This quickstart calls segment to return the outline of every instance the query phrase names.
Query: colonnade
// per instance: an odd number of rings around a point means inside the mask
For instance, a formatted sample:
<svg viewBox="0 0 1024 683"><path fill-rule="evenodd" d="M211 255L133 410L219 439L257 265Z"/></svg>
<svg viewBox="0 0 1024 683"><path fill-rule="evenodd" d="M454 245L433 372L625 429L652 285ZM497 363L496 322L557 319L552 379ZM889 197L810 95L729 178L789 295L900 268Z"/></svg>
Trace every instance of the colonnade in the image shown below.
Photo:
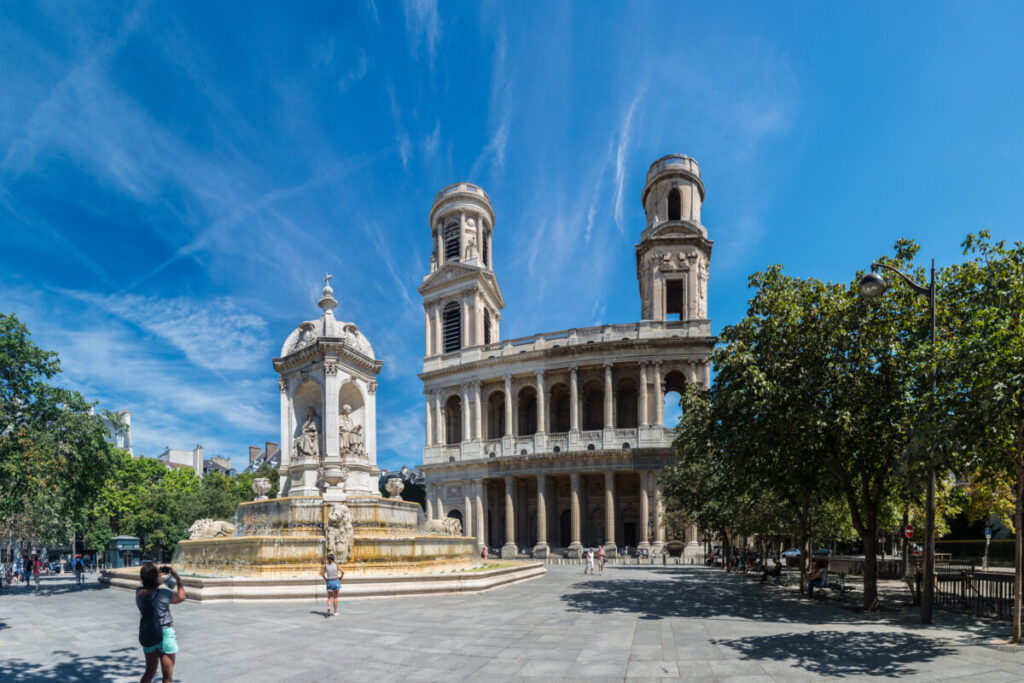
<svg viewBox="0 0 1024 683"><path fill-rule="evenodd" d="M425 392L426 446L559 432L578 433L587 426L581 423L585 409L580 376L586 379L587 386L594 387L598 382L603 395L599 429L664 426L664 398L667 391L682 391L687 383L702 381L702 365L695 362L677 363L672 367L663 367L662 362L650 361L620 365L608 360L598 365L585 366L571 365L566 368L531 371L524 382L522 375L503 374L500 379L479 379ZM534 389L536 430L523 433L518 424L519 393L528 387ZM552 407L557 409L555 393L564 391L568 384L568 424L554 424ZM499 390L501 394L503 420L494 420L490 412L489 397ZM500 433L489 433L498 422L504 422ZM587 417L596 423L598 416L588 413ZM453 432L455 425L459 427L461 438Z"/></svg>
<svg viewBox="0 0 1024 683"><path fill-rule="evenodd" d="M624 471L596 469L554 473L514 474L480 480L428 484L427 516L439 520L447 515L462 517L464 535L475 536L480 547L501 545L501 557L516 557L523 542L533 542L534 557L547 557L553 546L564 546L568 557L580 557L584 550L584 540L589 545L601 544L610 555L616 553L620 545L631 544L640 549L660 549L665 543L664 506L655 471ZM629 526L617 523L617 514L623 509L622 500L628 495L632 504L638 494L639 514ZM592 510L603 509L603 524L590 530L584 539L584 503ZM444 488L460 484L463 496L457 503L462 510L446 512ZM517 483L529 484L531 479L536 481L535 505L531 505L517 490ZM568 510L568 535L563 525L558 539L549 538L549 529L564 518ZM583 485L585 476L592 490L595 478L604 483L601 495L588 494ZM567 475L569 482L567 502L558 495L557 483L564 483ZM633 538L619 538L617 531L628 527ZM496 500L488 500L488 489L496 496ZM532 524L528 521L531 512L536 514Z"/></svg>

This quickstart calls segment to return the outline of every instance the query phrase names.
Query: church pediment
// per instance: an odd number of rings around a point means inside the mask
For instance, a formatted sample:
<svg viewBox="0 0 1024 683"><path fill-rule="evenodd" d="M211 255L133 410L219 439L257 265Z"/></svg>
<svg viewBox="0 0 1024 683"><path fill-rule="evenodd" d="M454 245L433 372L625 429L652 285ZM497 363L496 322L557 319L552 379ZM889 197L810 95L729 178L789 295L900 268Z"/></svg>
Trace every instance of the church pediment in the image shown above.
<svg viewBox="0 0 1024 683"><path fill-rule="evenodd" d="M455 262L444 263L441 268L429 275L418 288L419 293L425 297L434 292L456 283L471 280L481 280L496 294L496 298L500 301L500 306L504 305L496 279L492 271L478 267L470 266Z"/></svg>

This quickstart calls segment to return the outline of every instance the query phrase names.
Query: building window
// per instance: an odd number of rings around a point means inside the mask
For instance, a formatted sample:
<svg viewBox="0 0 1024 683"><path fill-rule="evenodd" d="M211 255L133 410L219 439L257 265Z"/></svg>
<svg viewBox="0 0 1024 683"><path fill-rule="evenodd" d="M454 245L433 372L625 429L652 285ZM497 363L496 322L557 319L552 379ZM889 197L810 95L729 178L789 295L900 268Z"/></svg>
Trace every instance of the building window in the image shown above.
<svg viewBox="0 0 1024 683"><path fill-rule="evenodd" d="M483 336L484 334L483 344L487 345L492 343L491 328L491 319L489 310L485 308L484 310L483 325Z"/></svg>
<svg viewBox="0 0 1024 683"><path fill-rule="evenodd" d="M443 350L445 353L459 350L461 346L461 308L458 302L450 302L443 308Z"/></svg>
<svg viewBox="0 0 1024 683"><path fill-rule="evenodd" d="M665 292L666 300L665 305L666 319L671 320L682 320L683 314L683 281L679 279L665 281Z"/></svg>
<svg viewBox="0 0 1024 683"><path fill-rule="evenodd" d="M490 266L489 253L489 244L490 240L488 239L487 235L484 235L482 241L482 255L483 261L485 266Z"/></svg>
<svg viewBox="0 0 1024 683"><path fill-rule="evenodd" d="M525 436L534 435L537 431L537 399L536 390L532 387L525 387L518 393L518 436Z"/></svg>
<svg viewBox="0 0 1024 683"><path fill-rule="evenodd" d="M446 401L445 408L445 415L446 421L445 428L447 445L454 445L462 442L462 406L461 399L456 396L452 396Z"/></svg>
<svg viewBox="0 0 1024 683"><path fill-rule="evenodd" d="M458 260L460 257L461 246L460 241L460 225L454 221L446 225L443 236L444 242L444 253L445 261L452 260Z"/></svg>
<svg viewBox="0 0 1024 683"><path fill-rule="evenodd" d="M678 188L674 187L669 191L668 198L668 205L667 209L668 220L673 221L681 220L681 196Z"/></svg>

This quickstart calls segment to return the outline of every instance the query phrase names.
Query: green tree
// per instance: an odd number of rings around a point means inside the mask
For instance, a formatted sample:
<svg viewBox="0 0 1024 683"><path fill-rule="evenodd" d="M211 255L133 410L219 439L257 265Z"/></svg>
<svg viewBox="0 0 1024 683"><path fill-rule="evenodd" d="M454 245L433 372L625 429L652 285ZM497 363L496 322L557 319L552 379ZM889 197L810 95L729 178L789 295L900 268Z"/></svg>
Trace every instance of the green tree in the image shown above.
<svg viewBox="0 0 1024 683"><path fill-rule="evenodd" d="M971 470L975 485L996 492L1009 490L1014 505L1013 526L1016 532L1014 598L1012 642L1020 643L1024 557L1024 435L1024 244L993 241L987 230L967 237L963 245L966 262L946 269L943 291L944 323L949 329L940 384L944 401L943 414L953 417L947 421L956 437L957 450L969 456L975 465Z"/></svg>

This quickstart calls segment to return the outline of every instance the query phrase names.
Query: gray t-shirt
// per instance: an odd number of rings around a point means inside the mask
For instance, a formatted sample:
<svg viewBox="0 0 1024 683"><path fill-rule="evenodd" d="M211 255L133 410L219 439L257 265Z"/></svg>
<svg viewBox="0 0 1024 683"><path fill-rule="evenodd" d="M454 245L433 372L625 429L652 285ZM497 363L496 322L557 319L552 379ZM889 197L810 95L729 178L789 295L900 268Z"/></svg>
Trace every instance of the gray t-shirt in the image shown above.
<svg viewBox="0 0 1024 683"><path fill-rule="evenodd" d="M165 628L173 626L173 621L170 610L170 606L174 597L174 592L165 586L161 586L157 591L156 595L144 599L138 590L136 596L136 603L141 615L144 611L146 606L146 600L151 599L153 602L153 606L160 620L161 627Z"/></svg>
<svg viewBox="0 0 1024 683"><path fill-rule="evenodd" d="M337 564L332 562L326 565L326 576L327 580L338 580L339 574L338 568Z"/></svg>

